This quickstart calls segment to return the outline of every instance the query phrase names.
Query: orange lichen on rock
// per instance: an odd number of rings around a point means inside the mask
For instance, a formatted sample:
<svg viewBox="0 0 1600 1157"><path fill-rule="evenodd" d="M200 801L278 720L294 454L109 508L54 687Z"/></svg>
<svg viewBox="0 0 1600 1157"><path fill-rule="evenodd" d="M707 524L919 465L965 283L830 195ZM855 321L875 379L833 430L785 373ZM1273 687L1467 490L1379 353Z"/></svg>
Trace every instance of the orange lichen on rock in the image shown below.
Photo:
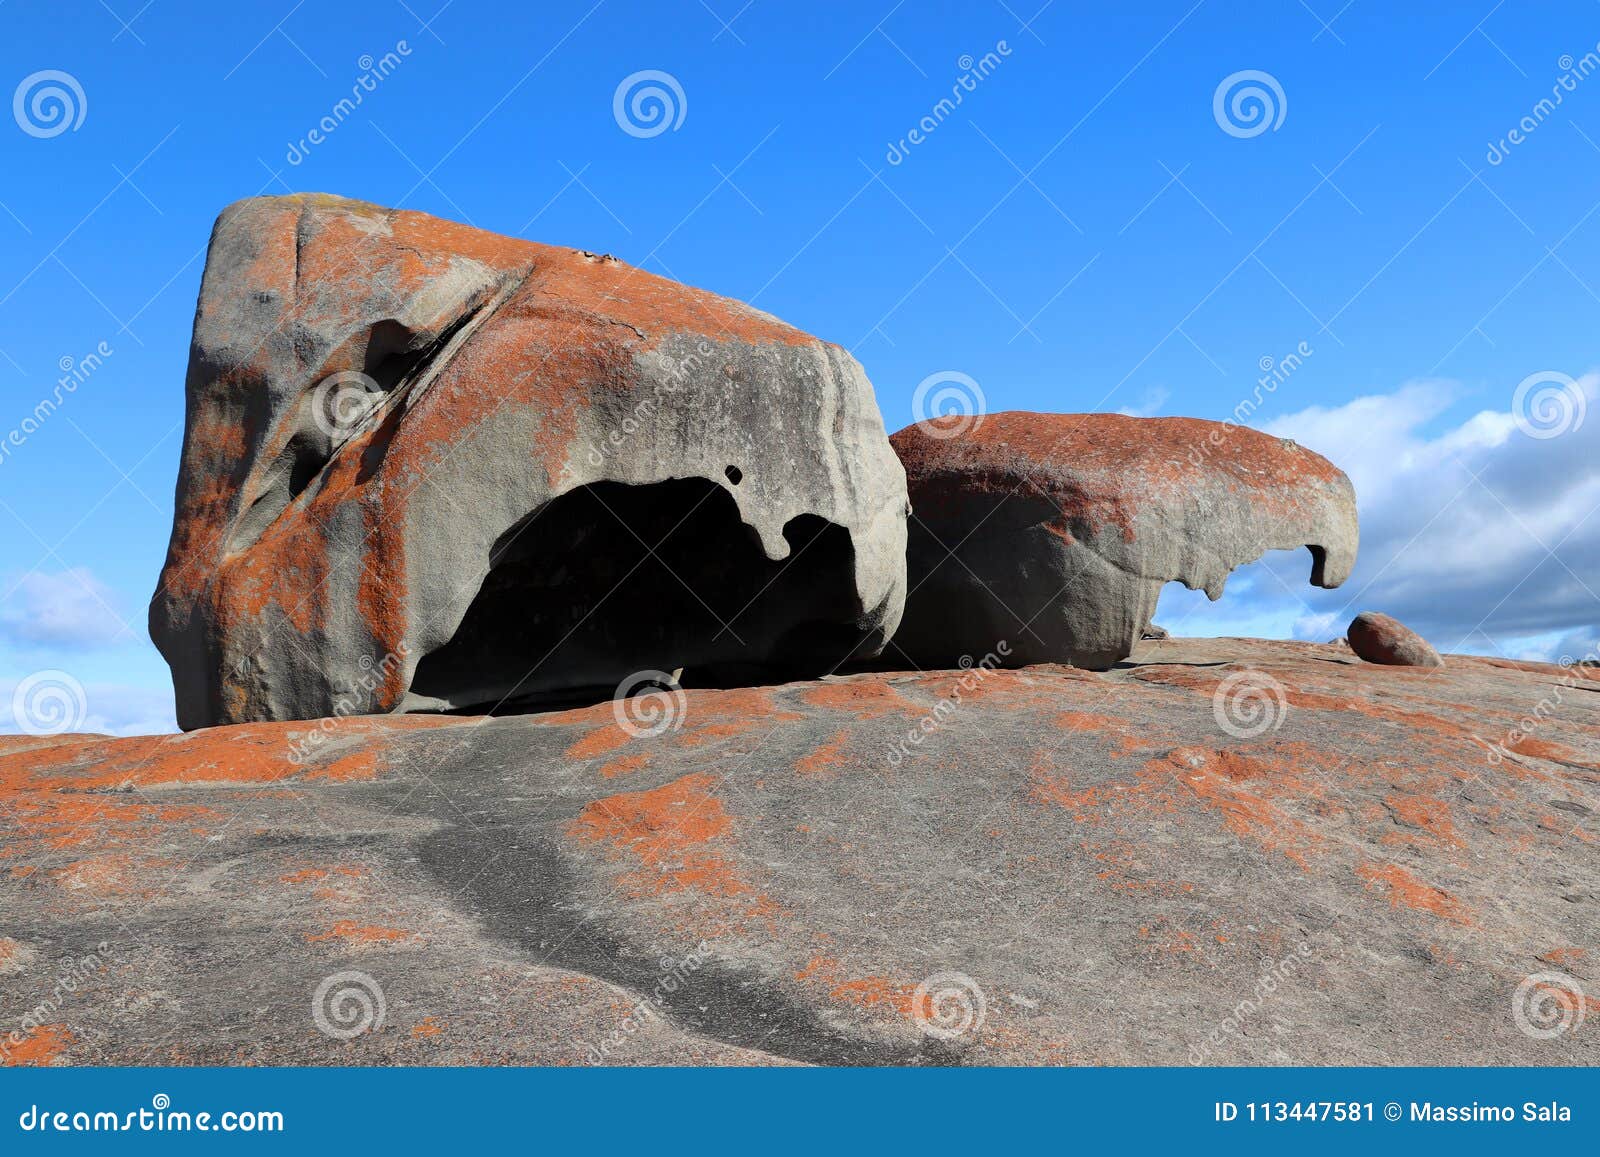
<svg viewBox="0 0 1600 1157"><path fill-rule="evenodd" d="M860 680L854 681L821 683L801 693L800 702L810 706L849 712L859 718L868 719L897 714L916 716L923 713L923 709L900 693L898 689L884 682Z"/></svg>
<svg viewBox="0 0 1600 1157"><path fill-rule="evenodd" d="M1219 813L1225 825L1237 835L1250 838L1267 850L1278 852L1303 869L1310 870L1310 859L1326 842L1307 823L1291 815L1275 801L1280 795L1303 801L1319 798L1325 789L1295 774L1294 762L1289 753L1248 754L1231 749L1178 748L1156 763L1165 765L1176 781L1202 802ZM1302 758L1326 760L1327 752L1313 752L1300 746L1291 753Z"/></svg>
<svg viewBox="0 0 1600 1157"><path fill-rule="evenodd" d="M156 870L177 865L165 860L144 858L138 859L126 853L106 853L93 856L52 869L49 873L61 887L73 892L88 892L99 902L154 897L157 893L156 888L140 886L140 881L154 876Z"/></svg>
<svg viewBox="0 0 1600 1157"><path fill-rule="evenodd" d="M375 779L380 775L384 765L379 752L374 750L356 751L336 759L324 766L309 771L303 776L307 780L328 780L338 782L364 781Z"/></svg>
<svg viewBox="0 0 1600 1157"><path fill-rule="evenodd" d="M1451 820L1450 805L1442 800L1427 796L1404 796L1391 793L1384 802L1397 823L1420 829L1441 842L1456 847L1462 846L1462 841Z"/></svg>
<svg viewBox="0 0 1600 1157"><path fill-rule="evenodd" d="M339 920L323 933L306 933L303 938L308 942L314 943L339 940L354 944L371 944L400 942L416 938L416 934L405 930L375 925L361 925L356 920Z"/></svg>
<svg viewBox="0 0 1600 1157"><path fill-rule="evenodd" d="M1066 711L1057 715L1054 722L1057 727L1069 731L1095 733L1119 731L1125 722L1103 715L1080 711Z"/></svg>
<svg viewBox="0 0 1600 1157"><path fill-rule="evenodd" d="M74 1037L64 1024L44 1024L27 1034L9 1034L0 1038L0 1065L15 1066L52 1066L66 1064L65 1051L74 1041Z"/></svg>
<svg viewBox="0 0 1600 1157"><path fill-rule="evenodd" d="M565 755L572 759L590 759L606 755L629 743L634 737L613 722L587 733L571 744L566 750Z"/></svg>
<svg viewBox="0 0 1600 1157"><path fill-rule="evenodd" d="M634 879L647 893L692 889L719 896L734 896L750 891L721 856L702 850L705 844L728 835L731 825L719 799L710 793L716 782L708 773L693 773L654 789L610 796L587 803L569 829L571 834L584 840L609 842L619 852L634 856L648 872Z"/></svg>
<svg viewBox="0 0 1600 1157"><path fill-rule="evenodd" d="M796 762L796 772L803 776L835 776L852 763L847 757L851 736L849 730L839 730L825 743Z"/></svg>
<svg viewBox="0 0 1600 1157"><path fill-rule="evenodd" d="M411 1035L418 1039L431 1039L436 1038L442 1034L445 1026L430 1014L411 1028Z"/></svg>
<svg viewBox="0 0 1600 1157"><path fill-rule="evenodd" d="M622 775L632 774L649 766L651 757L646 753L637 754L621 756L606 762L599 769L601 775L606 778L612 778Z"/></svg>
<svg viewBox="0 0 1600 1157"><path fill-rule="evenodd" d="M1558 947L1541 954L1537 958L1540 962L1565 969L1570 969L1576 966L1581 966L1589 955L1587 950L1579 947Z"/></svg>
<svg viewBox="0 0 1600 1157"><path fill-rule="evenodd" d="M765 731L777 724L802 721L806 716L791 710L779 710L770 689L752 687L698 692L690 709L685 711L684 729L677 733L688 743L693 743L697 732L707 731L719 738L758 730Z"/></svg>
<svg viewBox="0 0 1600 1157"><path fill-rule="evenodd" d="M308 883L320 881L334 874L352 878L360 878L367 874L366 869L356 865L333 865L327 868L309 867L281 876L280 881L286 883Z"/></svg>
<svg viewBox="0 0 1600 1157"><path fill-rule="evenodd" d="M1135 753L1170 741L1170 734L1163 729L1125 717L1080 711L1065 711L1055 717L1055 725L1065 731L1090 735L1114 735L1117 741L1110 754L1119 757Z"/></svg>
<svg viewBox="0 0 1600 1157"><path fill-rule="evenodd" d="M1452 922L1470 926L1475 922L1471 911L1453 896L1441 889L1424 883L1404 867L1392 863L1381 865L1366 864L1358 867L1357 873L1371 888L1381 884L1387 888L1391 906L1424 911Z"/></svg>
<svg viewBox="0 0 1600 1157"><path fill-rule="evenodd" d="M868 1009L882 1006L910 1019L915 1014L914 1003L917 986L896 983L880 976L847 978L839 961L831 957L819 956L812 958L805 967L795 973L796 980L802 982L816 981L827 985L829 996L835 1000ZM931 1016L931 1012L925 1011L924 1016Z"/></svg>

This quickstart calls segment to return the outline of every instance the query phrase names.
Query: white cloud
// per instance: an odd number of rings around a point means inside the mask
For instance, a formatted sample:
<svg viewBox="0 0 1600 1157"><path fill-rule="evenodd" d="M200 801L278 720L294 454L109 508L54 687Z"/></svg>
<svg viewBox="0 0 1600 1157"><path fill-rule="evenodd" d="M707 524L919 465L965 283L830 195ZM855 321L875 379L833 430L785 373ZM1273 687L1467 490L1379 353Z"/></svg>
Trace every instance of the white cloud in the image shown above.
<svg viewBox="0 0 1600 1157"><path fill-rule="evenodd" d="M21 679L0 680L0 735L47 728L122 736L176 732L177 728L172 693L164 688L101 682L83 683L69 672L51 669L31 673Z"/></svg>
<svg viewBox="0 0 1600 1157"><path fill-rule="evenodd" d="M1145 390L1138 405L1120 407L1116 412L1121 415L1133 417L1147 417L1157 414L1170 396L1170 392L1166 387L1154 386Z"/></svg>
<svg viewBox="0 0 1600 1157"><path fill-rule="evenodd" d="M81 650L139 639L125 621L115 593L85 568L75 568L55 573L33 572L8 580L3 589L8 592L0 609L0 638L16 647Z"/></svg>
<svg viewBox="0 0 1600 1157"><path fill-rule="evenodd" d="M1552 438L1532 437L1509 410L1485 410L1442 432L1431 429L1463 392L1451 382L1410 382L1392 394L1364 397L1335 408L1314 407L1262 424L1267 433L1293 438L1344 468L1355 484L1361 521L1360 555L1353 577L1338 591L1321 591L1307 585L1307 556L1277 556L1236 573L1221 604L1207 604L1202 596L1170 586L1163 596L1160 622L1181 634L1252 633L1324 640L1336 636L1356 613L1371 609L1393 614L1445 649L1552 658L1597 640L1600 619L1600 413ZM1576 383L1589 409L1600 394L1600 375L1589 374Z"/></svg>

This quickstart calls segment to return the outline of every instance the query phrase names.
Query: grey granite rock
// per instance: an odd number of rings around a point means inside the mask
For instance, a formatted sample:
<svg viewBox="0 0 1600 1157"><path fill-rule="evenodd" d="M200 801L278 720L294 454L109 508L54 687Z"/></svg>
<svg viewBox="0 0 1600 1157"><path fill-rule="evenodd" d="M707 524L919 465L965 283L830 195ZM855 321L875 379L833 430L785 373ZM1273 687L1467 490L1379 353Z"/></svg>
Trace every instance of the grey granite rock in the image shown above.
<svg viewBox="0 0 1600 1157"><path fill-rule="evenodd" d="M674 283L601 255L524 242L418 214L320 195L247 199L224 210L213 233L196 318L187 383L187 423L171 547L151 609L151 634L172 667L181 726L494 705L616 685L636 672L685 669L688 680L714 681L827 670L847 655L874 655L898 624L904 592L905 486L867 379L851 355L740 303Z"/></svg>

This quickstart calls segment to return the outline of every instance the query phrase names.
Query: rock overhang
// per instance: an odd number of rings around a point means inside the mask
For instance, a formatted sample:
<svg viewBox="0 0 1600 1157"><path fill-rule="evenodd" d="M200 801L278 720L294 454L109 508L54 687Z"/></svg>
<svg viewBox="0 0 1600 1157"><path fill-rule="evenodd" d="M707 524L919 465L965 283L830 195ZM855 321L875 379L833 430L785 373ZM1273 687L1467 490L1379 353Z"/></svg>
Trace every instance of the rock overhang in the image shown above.
<svg viewBox="0 0 1600 1157"><path fill-rule="evenodd" d="M426 705L406 695L419 661L448 642L490 571L497 543L555 499L604 482L646 488L697 477L731 500L729 535L753 533L765 561L810 565L786 532L811 518L841 529L850 549L829 614L855 635L854 651L872 654L897 624L904 588L904 484L865 376L850 355L750 307L635 270L614 258L505 238L420 215L319 196L250 199L223 211L213 236L190 355L188 422L172 544L151 613L152 633L173 667L182 725L317 715ZM751 664L780 663L777 626L739 657ZM680 667L700 658L692 635L659 659Z"/></svg>
<svg viewBox="0 0 1600 1157"><path fill-rule="evenodd" d="M1005 639L1012 663L1063 662L1103 668L1127 656L1149 623L1162 585L1174 580L1219 599L1230 571L1272 550L1310 547L1312 584L1338 587L1353 569L1358 536L1354 490L1334 464L1295 443L1227 423L1185 418L1136 418L1112 414L1002 413L914 424L891 438L906 467L913 506L909 547L910 599L895 645L920 663L943 666L986 653Z"/></svg>

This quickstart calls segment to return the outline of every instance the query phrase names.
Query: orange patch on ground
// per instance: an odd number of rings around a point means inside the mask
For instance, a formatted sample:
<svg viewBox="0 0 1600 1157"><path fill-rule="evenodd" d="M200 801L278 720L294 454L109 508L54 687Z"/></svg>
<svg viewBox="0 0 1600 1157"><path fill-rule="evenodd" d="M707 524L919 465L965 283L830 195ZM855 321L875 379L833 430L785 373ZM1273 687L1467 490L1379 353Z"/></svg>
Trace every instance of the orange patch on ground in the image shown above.
<svg viewBox="0 0 1600 1157"><path fill-rule="evenodd" d="M288 736L303 733L304 723L288 724L244 724L178 735L146 736L55 745L47 762L22 753L0 756L0 796L42 791L113 792L131 786L143 789L159 785L200 784L273 784L292 777L349 779L372 778L375 753L369 750L322 765L314 755L303 764L291 758L297 746ZM364 733L369 729L350 723Z"/></svg>
<svg viewBox="0 0 1600 1157"><path fill-rule="evenodd" d="M365 875L365 870L357 866L345 865L335 865L329 868L308 867L280 877L280 882L291 883L304 883L320 881L333 873L349 877L358 878Z"/></svg>
<svg viewBox="0 0 1600 1157"><path fill-rule="evenodd" d="M1369 887L1381 884L1387 887L1391 906L1396 908L1403 907L1424 911L1459 924L1470 925L1474 923L1471 912L1454 897L1441 889L1426 884L1400 865L1361 865L1356 873L1368 882Z"/></svg>
<svg viewBox="0 0 1600 1157"><path fill-rule="evenodd" d="M131 793L85 794L58 792L20 793L10 801L9 813L23 833L51 849L94 846L143 845L164 826L183 826L198 820L222 819L222 813L202 806L160 807L140 802Z"/></svg>
<svg viewBox="0 0 1600 1157"><path fill-rule="evenodd" d="M631 774L647 767L650 763L650 755L641 753L635 755L623 756L609 761L602 765L599 770L601 775L606 778L612 778L622 775Z"/></svg>
<svg viewBox="0 0 1600 1157"><path fill-rule="evenodd" d="M716 782L709 774L693 773L654 789L610 796L587 803L568 830L573 836L592 841L605 841L636 858L647 871L634 881L647 892L675 891L691 888L719 896L733 896L750 891L722 857L703 850L702 846L729 833L731 824L719 800L709 792Z"/></svg>
<svg viewBox="0 0 1600 1157"><path fill-rule="evenodd" d="M1158 763L1165 763L1177 781L1202 802L1219 813L1228 829L1238 835L1252 839L1266 849L1279 852L1302 869L1310 871L1310 855L1322 848L1323 841L1306 823L1290 815L1274 800L1283 795L1302 803L1322 796L1323 789L1297 776L1294 758L1281 754L1274 758L1227 749L1215 751L1179 747ZM1312 753L1295 745L1287 745L1304 758Z"/></svg>
<svg viewBox="0 0 1600 1157"><path fill-rule="evenodd" d="M840 961L829 957L818 956L809 961L806 967L796 972L795 977L799 982L817 981L828 985L830 998L864 1008L887 1007L909 1019L914 1013L914 999L917 986L898 984L880 976L844 979Z"/></svg>
<svg viewBox="0 0 1600 1157"><path fill-rule="evenodd" d="M1398 823L1421 829L1442 842L1456 847L1463 846L1451 820L1449 804L1442 800L1426 796L1404 796L1392 794L1385 798L1385 804Z"/></svg>
<svg viewBox="0 0 1600 1157"><path fill-rule="evenodd" d="M40 1026L17 1043L10 1036L0 1037L0 1063L9 1066L45 1066L63 1063L62 1053L74 1040L73 1034L63 1024L48 1024Z"/></svg>
<svg viewBox="0 0 1600 1157"><path fill-rule="evenodd" d="M1065 711L1055 717L1055 725L1064 730L1079 732L1110 732L1119 731L1125 725L1125 721L1114 719L1108 716L1079 711Z"/></svg>
<svg viewBox="0 0 1600 1157"><path fill-rule="evenodd" d="M614 722L586 734L568 747L565 754L569 759L590 759L606 755L630 742L632 737Z"/></svg>
<svg viewBox="0 0 1600 1157"><path fill-rule="evenodd" d="M70 891L85 891L100 899L151 897L156 894L156 889L139 887L136 882L144 874L167 867L177 867L170 861L155 859L136 859L128 854L111 853L91 857L52 869L49 873L59 885Z"/></svg>
<svg viewBox="0 0 1600 1157"><path fill-rule="evenodd" d="M830 740L796 762L796 770L800 775L832 778L850 763L846 756L850 740L849 730L840 730Z"/></svg>
<svg viewBox="0 0 1600 1157"><path fill-rule="evenodd" d="M1322 770L1338 756L1300 744L1277 743L1245 750L1180 747L1144 764L1131 780L1114 780L1074 789L1041 752L1030 767L1033 800L1069 809L1077 822L1099 825L1115 821L1126 831L1148 822L1150 816L1178 814L1186 797L1218 814L1227 829L1283 856L1309 872L1311 856L1323 850L1326 841L1289 809L1323 809L1326 786L1307 778L1309 771Z"/></svg>
<svg viewBox="0 0 1600 1157"><path fill-rule="evenodd" d="M355 920L340 920L325 932L318 934L305 934L304 939L311 943L341 940L352 943L391 943L415 938L415 934L404 930L381 926L359 925Z"/></svg>
<svg viewBox="0 0 1600 1157"><path fill-rule="evenodd" d="M1529 736L1525 736L1508 748L1513 754L1527 756L1567 765L1600 770L1600 765L1585 759L1577 753L1561 745Z"/></svg>
<svg viewBox="0 0 1600 1157"><path fill-rule="evenodd" d="M1074 733L1117 736L1117 741L1110 753L1115 756L1125 756L1170 740L1165 732L1150 725L1122 717L1078 711L1066 711L1057 715L1053 721L1058 728Z"/></svg>
<svg viewBox="0 0 1600 1157"><path fill-rule="evenodd" d="M323 767L307 772L304 778L308 780L325 780L338 782L365 781L377 778L381 770L378 752L371 750L353 752L339 758Z"/></svg>
<svg viewBox="0 0 1600 1157"><path fill-rule="evenodd" d="M864 720L892 714L920 715L923 711L891 685L875 681L824 683L803 692L800 696L800 701L810 706L849 712Z"/></svg>
<svg viewBox="0 0 1600 1157"><path fill-rule="evenodd" d="M686 746L697 746L713 740L736 737L755 729L760 724L755 720L747 720L739 722L708 723L682 732L679 741Z"/></svg>
<svg viewBox="0 0 1600 1157"><path fill-rule="evenodd" d="M1567 968L1574 964L1581 963L1588 955L1587 950L1577 947L1566 947L1553 949L1536 957L1541 962L1563 968Z"/></svg>
<svg viewBox="0 0 1600 1157"><path fill-rule="evenodd" d="M415 1038L424 1039L436 1038L444 1032L444 1025L438 1022L434 1016L428 1016L413 1027L410 1034Z"/></svg>

